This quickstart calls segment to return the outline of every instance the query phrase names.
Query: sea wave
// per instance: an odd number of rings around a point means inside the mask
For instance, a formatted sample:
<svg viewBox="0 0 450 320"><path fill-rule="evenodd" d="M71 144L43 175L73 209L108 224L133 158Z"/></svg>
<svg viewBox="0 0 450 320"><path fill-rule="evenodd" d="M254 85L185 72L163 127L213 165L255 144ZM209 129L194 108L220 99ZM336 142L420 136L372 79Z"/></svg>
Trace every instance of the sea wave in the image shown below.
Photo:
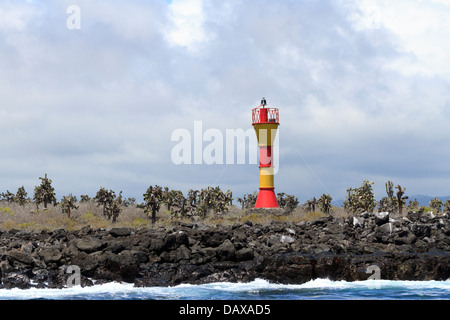
<svg viewBox="0 0 450 320"><path fill-rule="evenodd" d="M114 282L85 287L76 286L71 288L55 289L40 289L36 288L24 289L0 289L0 300L28 300L32 299L57 300L133 300L143 299L157 300L161 299L180 300L188 299L203 300L215 299L219 300L271 299L285 300L289 299L450 299L450 279L446 281L407 281L371 280L351 282L343 281L332 281L328 279L316 279L299 285L271 283L260 278L247 283L235 283L221 282L198 285L184 284L171 287L156 287L138 288L129 283L120 283Z"/></svg>

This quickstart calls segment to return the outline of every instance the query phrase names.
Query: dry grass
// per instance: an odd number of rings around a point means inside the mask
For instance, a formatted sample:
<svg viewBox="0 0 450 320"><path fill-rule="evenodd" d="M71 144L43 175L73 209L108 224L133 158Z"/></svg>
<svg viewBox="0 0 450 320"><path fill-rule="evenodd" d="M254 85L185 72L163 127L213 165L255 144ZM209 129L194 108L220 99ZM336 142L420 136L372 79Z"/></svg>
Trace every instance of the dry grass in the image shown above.
<svg viewBox="0 0 450 320"><path fill-rule="evenodd" d="M52 230L63 228L69 230L75 230L80 229L86 226L90 226L95 229L98 228L106 228L126 226L136 228L142 228L151 227L151 222L141 209L134 207L124 207L118 218L116 223L112 223L108 218L103 216L101 207L99 207L94 203L78 203L79 208L71 211L70 219L65 213L62 213L60 205L55 206L49 205L45 211L42 207L37 211L35 204L28 204L21 206L17 204L0 203L0 227L4 229L37 230L47 229Z"/></svg>
<svg viewBox="0 0 450 320"><path fill-rule="evenodd" d="M42 207L37 211L35 204L27 204L23 206L13 203L0 202L0 228L8 230L13 229L25 230L29 231L34 230L54 230L59 229L76 230L89 226L95 229L99 228L128 227L137 229L144 228L152 228L152 223L150 218L146 216L142 209L137 208L136 206L124 207L115 224L102 214L102 208L91 202L85 203L78 203L79 209L72 209L70 219L66 214L62 213L60 205L54 206L50 205L45 211ZM209 214L206 218L202 219L198 217L186 217L174 218L166 208L162 207L157 214L157 222L155 227L169 228L174 222L199 223L209 226L228 225L232 225L236 223L249 221L264 225L270 224L274 221L296 222L305 221L311 221L327 215L320 212L307 212L303 209L299 207L289 214L285 215L277 215L258 213L251 210L242 210L235 206L231 206L227 213L219 214ZM346 216L347 215L342 208L333 207L332 215L338 217Z"/></svg>

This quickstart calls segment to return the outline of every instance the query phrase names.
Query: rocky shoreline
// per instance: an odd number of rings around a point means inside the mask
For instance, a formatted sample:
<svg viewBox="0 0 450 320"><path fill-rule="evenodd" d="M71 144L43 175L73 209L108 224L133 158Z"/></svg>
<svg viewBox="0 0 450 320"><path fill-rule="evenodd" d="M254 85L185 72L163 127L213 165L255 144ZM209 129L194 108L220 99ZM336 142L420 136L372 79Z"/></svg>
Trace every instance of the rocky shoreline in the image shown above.
<svg viewBox="0 0 450 320"><path fill-rule="evenodd" d="M397 217L384 213L364 213L346 218L324 217L311 222L274 222L269 225L255 224L249 221L228 226L208 227L193 223L182 223L169 229L144 229L114 228L110 230L85 228L75 231L58 230L52 231L40 231L0 230L0 288L60 288L79 283L73 282L79 269L79 279L81 286L116 281L130 282L139 287L152 286L171 286L183 283L200 284L220 281L237 282L247 282L259 278L283 284L299 284L318 278L352 281L374 278L393 280L446 280L450 278L450 218L444 215L434 216L430 213L412 212L405 217Z"/></svg>

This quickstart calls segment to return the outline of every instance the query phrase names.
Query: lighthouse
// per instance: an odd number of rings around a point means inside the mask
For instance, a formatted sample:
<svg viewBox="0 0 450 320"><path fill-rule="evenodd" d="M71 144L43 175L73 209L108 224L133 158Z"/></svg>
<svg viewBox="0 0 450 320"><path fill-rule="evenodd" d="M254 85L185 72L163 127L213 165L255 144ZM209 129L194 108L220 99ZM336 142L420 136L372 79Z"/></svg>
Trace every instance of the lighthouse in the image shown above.
<svg viewBox="0 0 450 320"><path fill-rule="evenodd" d="M279 208L274 190L274 178L273 157L272 153L274 140L276 135L279 124L279 110L276 108L266 108L267 103L265 97L261 101L261 105L252 109L252 124L255 130L257 136L259 151L259 156L260 186L255 208Z"/></svg>

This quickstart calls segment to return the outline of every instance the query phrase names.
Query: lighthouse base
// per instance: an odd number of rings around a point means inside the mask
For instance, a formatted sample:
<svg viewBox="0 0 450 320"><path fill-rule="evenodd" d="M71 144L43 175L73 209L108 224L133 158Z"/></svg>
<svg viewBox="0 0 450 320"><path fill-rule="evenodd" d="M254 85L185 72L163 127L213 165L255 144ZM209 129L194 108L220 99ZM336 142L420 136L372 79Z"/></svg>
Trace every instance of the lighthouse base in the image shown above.
<svg viewBox="0 0 450 320"><path fill-rule="evenodd" d="M255 208L279 208L275 194L274 189L275 188L260 188L255 206Z"/></svg>

